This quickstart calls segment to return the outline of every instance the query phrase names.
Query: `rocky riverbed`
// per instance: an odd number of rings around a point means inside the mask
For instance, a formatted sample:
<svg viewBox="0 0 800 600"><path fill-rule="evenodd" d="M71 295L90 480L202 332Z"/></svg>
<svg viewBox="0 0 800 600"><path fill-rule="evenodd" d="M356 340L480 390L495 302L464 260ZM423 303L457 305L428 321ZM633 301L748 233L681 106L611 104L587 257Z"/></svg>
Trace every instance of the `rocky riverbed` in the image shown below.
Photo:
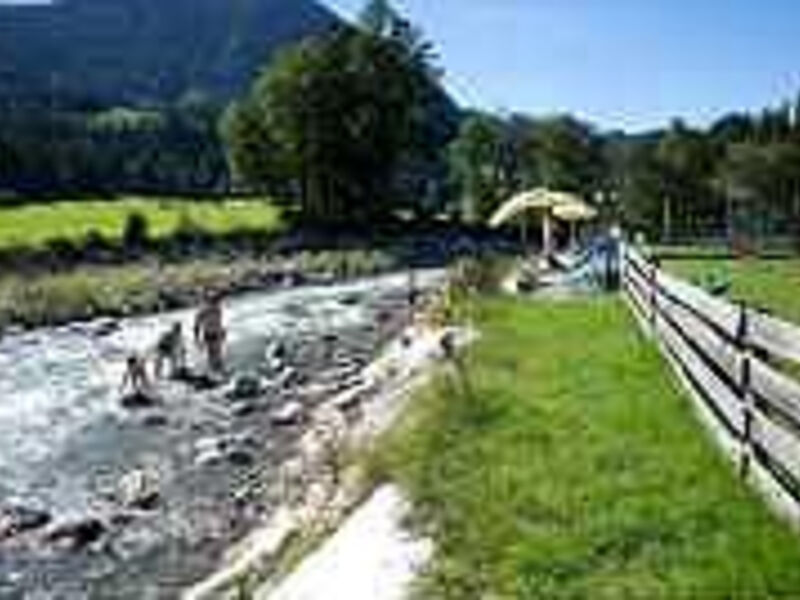
<svg viewBox="0 0 800 600"><path fill-rule="evenodd" d="M403 327L408 276L394 275L340 285L305 287L267 294L252 294L230 300L226 306L230 343L228 358L232 379L216 389L201 390L184 382L160 385L160 402L148 408L128 409L121 407L117 389L126 352L144 349L173 321L191 322L191 313L177 312L121 321L106 320L6 337L0 341L0 598L171 598L217 565L225 548L267 517L283 499L279 471L305 427L304 415L354 379L385 340ZM436 279L435 272L417 277L418 286L430 286ZM275 360L279 344L285 351L285 360Z"/></svg>

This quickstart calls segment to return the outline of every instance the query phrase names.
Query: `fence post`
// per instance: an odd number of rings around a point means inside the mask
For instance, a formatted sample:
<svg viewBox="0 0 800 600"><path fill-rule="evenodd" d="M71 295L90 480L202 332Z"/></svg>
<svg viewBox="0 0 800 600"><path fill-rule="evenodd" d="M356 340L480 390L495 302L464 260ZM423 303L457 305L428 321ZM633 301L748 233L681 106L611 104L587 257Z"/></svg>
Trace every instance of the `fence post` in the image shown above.
<svg viewBox="0 0 800 600"><path fill-rule="evenodd" d="M750 332L749 311L746 303L741 303L739 321L737 333L737 348L739 353L740 367L739 394L743 418L742 424L743 428L742 434L739 473L742 478L747 478L752 458L752 431L754 398L752 388L751 364L752 352L750 341Z"/></svg>
<svg viewBox="0 0 800 600"><path fill-rule="evenodd" d="M650 269L648 275L648 281L650 289L650 322L652 334L655 334L657 329L658 305L658 287L657 276L659 268L659 262L656 257L652 257L649 263Z"/></svg>

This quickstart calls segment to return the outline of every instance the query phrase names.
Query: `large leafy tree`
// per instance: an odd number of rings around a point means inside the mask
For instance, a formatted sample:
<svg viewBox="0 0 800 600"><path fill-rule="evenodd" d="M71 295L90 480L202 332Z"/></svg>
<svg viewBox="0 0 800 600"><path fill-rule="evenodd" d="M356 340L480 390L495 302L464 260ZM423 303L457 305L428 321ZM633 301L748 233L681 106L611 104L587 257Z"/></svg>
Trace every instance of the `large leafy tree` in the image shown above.
<svg viewBox="0 0 800 600"><path fill-rule="evenodd" d="M534 138L537 171L542 184L553 189L570 191L589 196L596 190L603 178L603 161L600 141L590 126L569 116L562 116L540 121L535 125Z"/></svg>
<svg viewBox="0 0 800 600"><path fill-rule="evenodd" d="M461 201L461 217L468 222L480 222L488 216L501 199L503 191L500 187L503 165L503 139L505 134L503 121L488 114L474 113L463 121L457 138L452 142L449 150L452 174L456 182Z"/></svg>
<svg viewBox="0 0 800 600"><path fill-rule="evenodd" d="M360 221L387 216L395 205L402 168L425 150L426 103L430 98L433 71L428 65L428 46L408 23L397 18L392 10L385 16L378 8L368 7L363 27L343 29L328 37L310 40L284 52L257 80L249 94L230 110L223 126L236 175L248 185L274 187L277 183L295 191L302 217L312 221Z"/></svg>

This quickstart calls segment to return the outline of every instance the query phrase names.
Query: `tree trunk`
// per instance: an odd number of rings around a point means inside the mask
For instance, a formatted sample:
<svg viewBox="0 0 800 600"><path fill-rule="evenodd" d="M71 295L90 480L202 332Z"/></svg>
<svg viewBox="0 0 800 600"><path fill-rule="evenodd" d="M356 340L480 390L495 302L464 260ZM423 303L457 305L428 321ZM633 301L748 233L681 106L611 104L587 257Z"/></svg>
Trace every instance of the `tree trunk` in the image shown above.
<svg viewBox="0 0 800 600"><path fill-rule="evenodd" d="M672 240L672 204L670 196L666 195L663 200L662 225L662 243L670 243Z"/></svg>

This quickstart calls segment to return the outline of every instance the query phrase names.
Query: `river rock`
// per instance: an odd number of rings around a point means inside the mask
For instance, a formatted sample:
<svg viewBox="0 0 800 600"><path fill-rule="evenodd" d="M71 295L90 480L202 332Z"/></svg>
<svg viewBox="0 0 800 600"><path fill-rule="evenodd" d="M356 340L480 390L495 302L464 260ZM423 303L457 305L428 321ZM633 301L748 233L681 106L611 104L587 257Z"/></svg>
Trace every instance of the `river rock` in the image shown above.
<svg viewBox="0 0 800 600"><path fill-rule="evenodd" d="M195 461L195 466L206 466L219 463L223 461L225 457L225 453L231 442L226 437L206 437L198 439L195 443L196 456Z"/></svg>
<svg viewBox="0 0 800 600"><path fill-rule="evenodd" d="M143 417L141 422L144 427L151 428L159 428L168 425L169 420L166 414L159 412L155 412L147 414Z"/></svg>
<svg viewBox="0 0 800 600"><path fill-rule="evenodd" d="M237 466L251 466L255 461L253 454L241 447L229 449L225 454L225 459L231 464Z"/></svg>
<svg viewBox="0 0 800 600"><path fill-rule="evenodd" d="M45 510L31 506L26 505L19 503L0 507L0 541L17 536L22 533L43 527L51 521L51 515Z"/></svg>
<svg viewBox="0 0 800 600"><path fill-rule="evenodd" d="M259 396L263 390L263 386L261 378L257 375L253 374L244 374L236 377L226 395L230 400L250 400Z"/></svg>
<svg viewBox="0 0 800 600"><path fill-rule="evenodd" d="M287 403L272 413L270 417L273 424L277 426L289 426L299 424L303 417L303 405L295 400Z"/></svg>
<svg viewBox="0 0 800 600"><path fill-rule="evenodd" d="M274 374L279 373L286 368L288 360L288 350L285 343L282 341L274 341L267 346L264 355L264 364L265 368L269 373Z"/></svg>
<svg viewBox="0 0 800 600"><path fill-rule="evenodd" d="M209 448L211 449L204 450L198 453L194 462L196 467L203 467L220 463L224 457L223 452L217 448Z"/></svg>
<svg viewBox="0 0 800 600"><path fill-rule="evenodd" d="M149 510L153 509L160 499L160 495L159 488L156 476L152 473L141 469L136 469L122 477L119 483L118 496L121 504L126 508L144 510Z"/></svg>
<svg viewBox="0 0 800 600"><path fill-rule="evenodd" d="M346 294L339 298L339 303L344 306L355 306L363 302L364 298L363 294L356 292Z"/></svg>
<svg viewBox="0 0 800 600"><path fill-rule="evenodd" d="M82 550L100 539L106 531L106 526L102 521L95 517L90 516L79 518L65 520L55 524L49 529L45 537L46 541L63 548L75 551Z"/></svg>
<svg viewBox="0 0 800 600"><path fill-rule="evenodd" d="M245 401L241 401L234 404L231 408L231 414L235 417L241 418L250 416L256 412L260 409L260 405L254 402Z"/></svg>
<svg viewBox="0 0 800 600"><path fill-rule="evenodd" d="M94 336L99 338L106 337L118 331L121 326L119 320L112 318L107 318L99 320L95 323L93 333Z"/></svg>
<svg viewBox="0 0 800 600"><path fill-rule="evenodd" d="M177 372L173 377L174 380L184 383L197 391L210 391L215 390L225 383L225 379L224 375L205 372L201 372L186 368Z"/></svg>
<svg viewBox="0 0 800 600"><path fill-rule="evenodd" d="M123 408L132 410L136 409L149 408L156 406L160 401L152 394L138 392L125 395L121 398L120 403Z"/></svg>

